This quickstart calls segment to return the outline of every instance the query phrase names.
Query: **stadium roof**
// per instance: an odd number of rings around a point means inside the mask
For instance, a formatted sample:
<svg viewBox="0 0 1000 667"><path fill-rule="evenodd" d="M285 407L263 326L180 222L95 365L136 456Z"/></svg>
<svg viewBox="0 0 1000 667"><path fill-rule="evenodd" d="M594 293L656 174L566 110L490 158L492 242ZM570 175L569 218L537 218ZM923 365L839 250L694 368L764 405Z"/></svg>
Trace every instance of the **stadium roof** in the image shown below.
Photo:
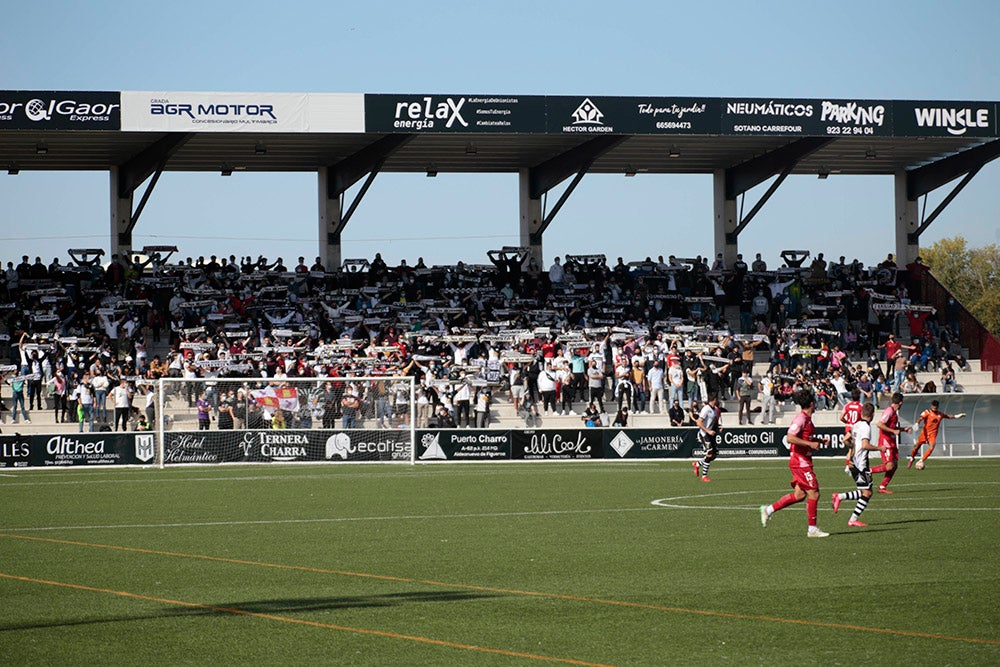
<svg viewBox="0 0 1000 667"><path fill-rule="evenodd" d="M382 156L381 172L515 172L536 167L600 137L616 137L594 154L589 173L705 174L734 167L814 136L825 140L809 146L791 168L791 174L891 174L920 167L986 144L995 157L998 135L996 102L945 102L615 97L497 97L446 95L384 95L261 93L181 93L0 91L0 170L109 170L148 154L169 171L311 171L341 163L390 135L398 138Z"/></svg>

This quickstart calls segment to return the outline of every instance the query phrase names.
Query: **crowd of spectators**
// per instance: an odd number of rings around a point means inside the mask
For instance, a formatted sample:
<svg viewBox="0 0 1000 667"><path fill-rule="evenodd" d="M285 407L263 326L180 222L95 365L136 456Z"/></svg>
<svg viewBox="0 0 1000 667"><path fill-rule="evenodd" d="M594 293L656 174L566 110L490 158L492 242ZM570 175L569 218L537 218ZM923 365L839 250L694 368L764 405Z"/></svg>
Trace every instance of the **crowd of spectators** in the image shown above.
<svg viewBox="0 0 1000 667"><path fill-rule="evenodd" d="M752 400L760 400L764 423L774 420L774 408L803 387L815 391L818 409L833 408L856 388L873 403L895 391L948 391L956 388L955 371L964 366L957 341L958 311L937 312L919 303L919 278L927 267L919 261L901 270L890 255L875 268L841 259L832 263L804 251L784 251L782 267L770 269L758 254L752 263L673 257L609 264L603 255L571 255L543 270L521 247L490 251L488 263L427 267L422 260L390 266L381 258L349 260L333 270L300 257L289 269L281 258L200 258L171 263L172 248L156 247L132 258L114 256L105 264L97 251L70 251L73 263L10 262L0 277L0 333L10 350L10 363L0 369L11 387L13 418L30 419L30 410L53 409L57 421L140 429L155 426L156 378L214 379L208 384L191 383L175 397L198 410L198 427L255 427L354 426L368 404L379 426L398 426L410 418L409 394L388 382L363 385L358 396L346 398L344 377L415 376L417 426L487 426L495 393L503 391L529 424L547 414L577 414L591 425L627 424L630 413L660 413L672 424L690 423L690 413L712 394L739 402L739 423L752 421ZM261 411L250 393L297 377L316 378L317 395L310 409ZM940 370L940 385L916 383L916 371ZM760 350L770 353L767 365L753 362Z"/></svg>

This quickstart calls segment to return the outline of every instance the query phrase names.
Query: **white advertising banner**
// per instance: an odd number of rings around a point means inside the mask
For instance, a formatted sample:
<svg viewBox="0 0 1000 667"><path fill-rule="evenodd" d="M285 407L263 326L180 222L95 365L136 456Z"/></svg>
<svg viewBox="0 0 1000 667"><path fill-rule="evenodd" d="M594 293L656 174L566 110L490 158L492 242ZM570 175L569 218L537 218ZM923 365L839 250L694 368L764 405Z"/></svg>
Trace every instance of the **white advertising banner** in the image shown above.
<svg viewBox="0 0 1000 667"><path fill-rule="evenodd" d="M246 93L122 91L121 96L121 131L214 132L313 132L364 133L364 96L359 94Z"/></svg>

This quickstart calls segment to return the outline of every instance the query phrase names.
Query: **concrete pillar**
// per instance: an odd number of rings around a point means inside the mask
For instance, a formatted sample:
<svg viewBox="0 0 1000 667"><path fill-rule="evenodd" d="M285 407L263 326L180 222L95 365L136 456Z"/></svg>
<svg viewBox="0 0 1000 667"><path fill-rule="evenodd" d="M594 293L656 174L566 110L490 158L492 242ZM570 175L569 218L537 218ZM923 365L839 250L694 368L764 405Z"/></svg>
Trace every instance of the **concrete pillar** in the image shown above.
<svg viewBox="0 0 1000 667"><path fill-rule="evenodd" d="M538 238L536 243L531 236L541 228L542 216L542 206L541 199L531 199L530 180L530 169L520 169L519 174L519 202L520 220L519 224L520 240L520 246L529 248L529 261L534 258L539 267L543 267L542 245L541 238Z"/></svg>
<svg viewBox="0 0 1000 667"><path fill-rule="evenodd" d="M320 167L318 174L318 214L319 222L318 229L319 233L317 254L328 271L338 269L342 263L342 253L339 229L341 222L342 211L339 197L330 198L328 191L328 168Z"/></svg>
<svg viewBox="0 0 1000 667"><path fill-rule="evenodd" d="M714 219L713 224L714 254L707 259L710 266L714 260L715 255L722 253L726 267L732 268L736 260L739 246L734 238L731 244L728 239L728 235L734 232L738 224L736 199L726 199L726 170L715 170L713 174L713 185Z"/></svg>
<svg viewBox="0 0 1000 667"><path fill-rule="evenodd" d="M918 201L907 199L907 176L905 170L898 170L894 177L895 203L895 262L898 267L904 267L915 260L919 253L919 241L911 243L908 235L917 231L919 224L919 208Z"/></svg>
<svg viewBox="0 0 1000 667"><path fill-rule="evenodd" d="M110 172L110 249L111 255L117 254L121 257L131 258L132 249L132 235L129 229L133 207L132 193L119 193L118 167L111 167Z"/></svg>

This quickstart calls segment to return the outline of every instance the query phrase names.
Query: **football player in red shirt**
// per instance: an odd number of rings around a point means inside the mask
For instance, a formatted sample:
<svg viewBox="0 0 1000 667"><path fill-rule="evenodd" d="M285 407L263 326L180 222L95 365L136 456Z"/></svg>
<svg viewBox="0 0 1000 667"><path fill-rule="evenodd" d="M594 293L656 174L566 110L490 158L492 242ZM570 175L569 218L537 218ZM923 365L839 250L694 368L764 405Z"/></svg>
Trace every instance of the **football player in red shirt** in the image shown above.
<svg viewBox="0 0 1000 667"><path fill-rule="evenodd" d="M844 445L848 448L848 452L845 464L848 468L848 473L852 458L851 450L853 437L852 434L853 425L860 421L863 406L860 401L860 392L857 388L851 391L851 401L845 405L839 419L845 426Z"/></svg>
<svg viewBox="0 0 1000 667"><path fill-rule="evenodd" d="M891 398L891 403L884 411L875 425L879 432L879 440L880 454L884 464L870 468L872 473L884 473L884 477L878 489L878 493L891 494L894 493L887 488L895 473L899 459L898 444L898 436L904 432L910 432L910 427L901 427L899 423L898 408L902 405L904 398L902 393L896 391Z"/></svg>
<svg viewBox="0 0 1000 667"><path fill-rule="evenodd" d="M820 440L813 438L815 429L812 420L812 415L815 408L815 397L810 390L800 390L794 394L794 400L802 409L794 418L788 430L787 441L791 452L789 463L792 479L793 492L785 495L771 505L760 506L761 523L765 528L774 512L802 501L807 500L807 537L826 537L830 535L817 526L818 499L820 495L819 486L812 464L812 452L829 443L829 437Z"/></svg>

